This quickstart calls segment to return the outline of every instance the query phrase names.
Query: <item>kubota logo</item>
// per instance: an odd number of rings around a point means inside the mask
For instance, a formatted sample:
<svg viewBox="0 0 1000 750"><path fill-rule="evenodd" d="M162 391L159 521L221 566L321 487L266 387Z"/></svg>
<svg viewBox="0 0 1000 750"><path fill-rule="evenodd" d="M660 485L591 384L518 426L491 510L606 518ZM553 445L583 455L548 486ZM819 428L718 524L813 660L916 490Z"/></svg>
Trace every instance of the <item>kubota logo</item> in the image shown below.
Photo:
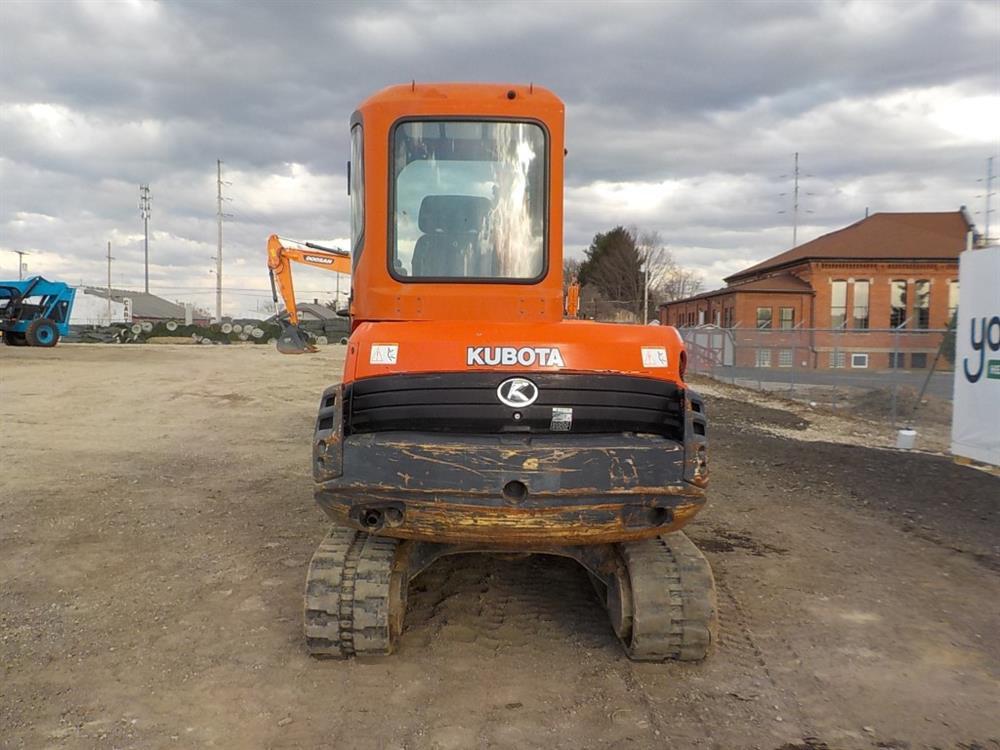
<svg viewBox="0 0 1000 750"><path fill-rule="evenodd" d="M564 367L565 364L559 349L554 347L467 347L467 366L517 366Z"/></svg>
<svg viewBox="0 0 1000 750"><path fill-rule="evenodd" d="M537 386L530 380L523 378L511 378L502 382L497 389L497 395L500 401L510 407L519 408L529 406L537 400L539 393Z"/></svg>

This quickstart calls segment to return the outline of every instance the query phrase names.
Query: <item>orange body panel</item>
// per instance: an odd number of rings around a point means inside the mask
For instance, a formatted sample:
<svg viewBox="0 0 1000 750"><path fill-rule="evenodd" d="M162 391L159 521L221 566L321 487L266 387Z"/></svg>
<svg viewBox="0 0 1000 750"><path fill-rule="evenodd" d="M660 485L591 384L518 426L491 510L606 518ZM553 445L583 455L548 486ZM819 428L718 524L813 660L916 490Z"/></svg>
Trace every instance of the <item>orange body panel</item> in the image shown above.
<svg viewBox="0 0 1000 750"><path fill-rule="evenodd" d="M417 84L388 87L364 101L352 119L363 127L365 191L364 196L364 234L360 247L355 249L351 316L356 325L369 321L399 321L408 320L559 321L563 314L562 281L562 226L564 139L564 105L552 92L537 86L481 84ZM387 256L390 195L390 139L393 125L404 118L436 118L501 119L540 122L548 132L548 255L547 273L539 282L530 284L458 281L453 283L399 282L389 274Z"/></svg>
<svg viewBox="0 0 1000 750"><path fill-rule="evenodd" d="M351 120L363 128L364 192L364 233L353 259L351 316L354 325L343 381L404 372L451 372L480 369L522 372L554 370L635 374L681 382L682 341L674 328L602 324L564 320L562 223L563 219L564 105L553 93L539 86L480 84L414 84L389 87L365 100ZM390 217L390 146L393 126L403 119L436 118L503 119L540 122L547 132L547 271L539 281L530 283L456 281L398 281L389 273L387 257ZM469 358L470 347L557 348L562 362L540 355L530 364L476 364L478 357ZM665 363L660 363L655 353L646 362L659 362L658 367L644 365L642 347L665 350ZM373 355L373 344L395 349L381 349ZM571 288L571 306L576 299Z"/></svg>
<svg viewBox="0 0 1000 750"><path fill-rule="evenodd" d="M588 321L563 321L552 323L533 323L474 321L363 324L357 327L350 339L344 373L344 382L383 375L428 372L491 371L518 373L541 372L615 373L681 382L679 368L683 344L678 332L673 327L605 324Z"/></svg>

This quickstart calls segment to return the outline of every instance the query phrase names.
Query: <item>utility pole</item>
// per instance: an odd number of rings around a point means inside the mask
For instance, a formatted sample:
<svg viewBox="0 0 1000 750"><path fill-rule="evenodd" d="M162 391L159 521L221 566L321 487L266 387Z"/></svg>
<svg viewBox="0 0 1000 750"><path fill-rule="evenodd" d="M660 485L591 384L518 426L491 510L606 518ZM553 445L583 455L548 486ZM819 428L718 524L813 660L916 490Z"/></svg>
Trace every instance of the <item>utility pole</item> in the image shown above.
<svg viewBox="0 0 1000 750"><path fill-rule="evenodd" d="M18 266L18 279L23 281L23 273L24 267L23 256L29 254L27 251L19 251L15 250L14 252L19 255Z"/></svg>
<svg viewBox="0 0 1000 750"><path fill-rule="evenodd" d="M994 156L990 156L987 160L987 166L984 197L985 203L984 212L985 216L984 221L984 241L985 245L989 245L990 237L990 215L993 209L991 207L991 198L995 193L992 189L992 184L995 177L993 171Z"/></svg>
<svg viewBox="0 0 1000 750"><path fill-rule="evenodd" d="M644 326L648 321L648 309L649 287L649 254L650 250L648 247L643 270L644 272L643 297L643 317L641 322Z"/></svg>
<svg viewBox="0 0 1000 750"><path fill-rule="evenodd" d="M111 288L112 278L111 263L113 259L111 252L111 242L108 240L107 247L107 305L108 325L111 325L112 315L112 307Z"/></svg>
<svg viewBox="0 0 1000 750"><path fill-rule="evenodd" d="M217 160L217 211L218 237L216 277L216 321L221 323L222 319L222 294L223 272L223 262L222 258L223 250L223 212L222 208L223 200L222 193L221 160Z"/></svg>
<svg viewBox="0 0 1000 750"><path fill-rule="evenodd" d="M149 294L149 254L148 231L148 226L150 215L150 204L151 198L149 184L139 185L140 201L139 205L144 224L144 243L145 265L145 292Z"/></svg>
<svg viewBox="0 0 1000 750"><path fill-rule="evenodd" d="M792 248L797 246L797 239L798 219L800 208L800 178L804 176L807 177L812 177L812 175L802 175L799 166L799 152L794 152L794 169L792 175L793 181L792 204L791 212L793 221L792 232ZM790 175L782 175L780 179L786 179ZM783 214L788 212L784 209L777 213ZM786 196L786 193L781 193L780 196ZM812 193L806 193L806 195L812 195ZM813 213L807 210L806 213Z"/></svg>
<svg viewBox="0 0 1000 750"><path fill-rule="evenodd" d="M792 248L797 247L797 226L799 203L799 152L795 152L794 157L794 181L793 204L793 237Z"/></svg>

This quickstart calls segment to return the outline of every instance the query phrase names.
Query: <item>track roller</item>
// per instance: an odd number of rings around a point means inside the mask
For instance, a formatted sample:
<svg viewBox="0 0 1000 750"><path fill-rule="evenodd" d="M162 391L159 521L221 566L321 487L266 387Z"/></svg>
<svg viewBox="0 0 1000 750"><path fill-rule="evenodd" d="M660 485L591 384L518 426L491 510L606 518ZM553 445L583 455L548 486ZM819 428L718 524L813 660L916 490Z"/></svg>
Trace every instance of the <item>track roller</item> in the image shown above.
<svg viewBox="0 0 1000 750"><path fill-rule="evenodd" d="M685 534L677 532L662 537L616 545L625 568L611 577L606 589L606 603L613 628L623 644L630 659L638 661L663 661L668 660L697 661L705 658L717 637L717 605L714 581L709 563Z"/></svg>
<svg viewBox="0 0 1000 750"><path fill-rule="evenodd" d="M315 656L341 657L390 654L402 630L406 607L406 595L408 579L405 560L400 554L400 543L395 539L372 536L364 532L334 527L320 544L309 565L305 593L304 627L308 651Z"/></svg>

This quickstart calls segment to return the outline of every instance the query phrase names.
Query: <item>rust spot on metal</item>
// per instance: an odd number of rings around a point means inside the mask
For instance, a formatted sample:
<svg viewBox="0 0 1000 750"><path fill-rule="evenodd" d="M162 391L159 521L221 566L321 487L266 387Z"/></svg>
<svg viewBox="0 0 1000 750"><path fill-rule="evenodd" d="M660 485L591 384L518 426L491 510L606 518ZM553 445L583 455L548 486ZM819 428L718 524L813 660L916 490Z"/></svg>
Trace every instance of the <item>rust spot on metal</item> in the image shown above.
<svg viewBox="0 0 1000 750"><path fill-rule="evenodd" d="M669 523L643 526L626 525L620 504L614 503L567 507L531 508L509 506L485 508L480 506L429 502L407 502L404 518L400 525L383 530L383 534L399 538L442 543L481 543L514 547L543 544L568 545L606 543L637 540L672 532L684 526L703 507L701 501L673 506ZM322 508L338 523L355 527L349 515L349 505L324 503Z"/></svg>

